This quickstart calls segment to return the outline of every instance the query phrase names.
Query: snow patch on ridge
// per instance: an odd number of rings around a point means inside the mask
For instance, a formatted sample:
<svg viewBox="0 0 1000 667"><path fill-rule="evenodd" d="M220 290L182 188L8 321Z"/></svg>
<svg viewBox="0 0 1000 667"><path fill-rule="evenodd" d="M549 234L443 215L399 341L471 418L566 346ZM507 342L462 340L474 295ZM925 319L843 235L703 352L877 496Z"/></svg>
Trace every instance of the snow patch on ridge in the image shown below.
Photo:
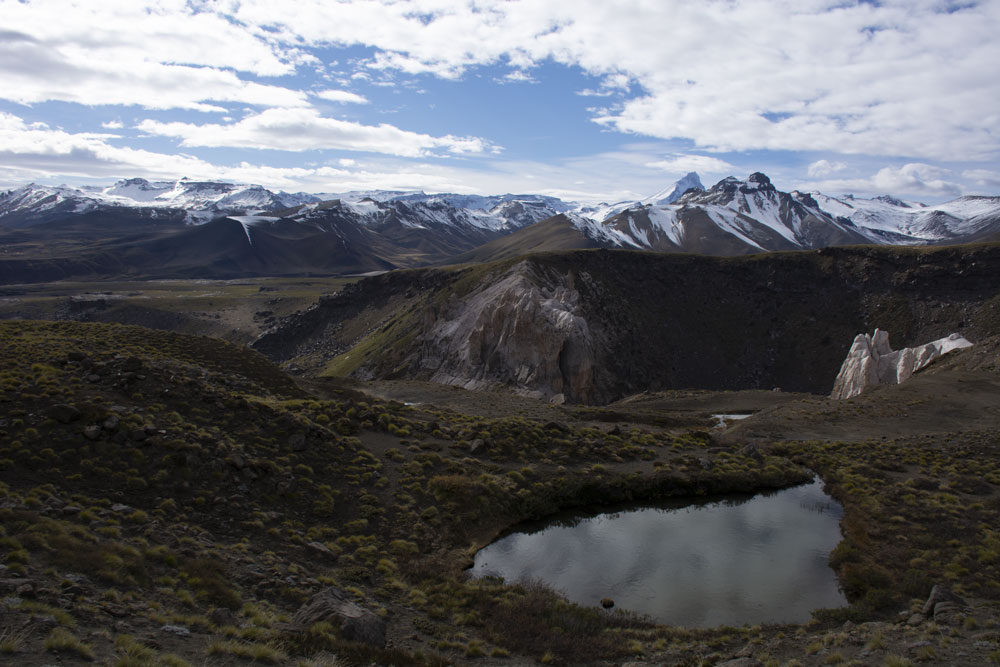
<svg viewBox="0 0 1000 667"><path fill-rule="evenodd" d="M250 232L250 227L256 224L267 223L278 221L280 218L268 216L228 216L228 218L240 223L242 226L249 244L253 247L253 241Z"/></svg>

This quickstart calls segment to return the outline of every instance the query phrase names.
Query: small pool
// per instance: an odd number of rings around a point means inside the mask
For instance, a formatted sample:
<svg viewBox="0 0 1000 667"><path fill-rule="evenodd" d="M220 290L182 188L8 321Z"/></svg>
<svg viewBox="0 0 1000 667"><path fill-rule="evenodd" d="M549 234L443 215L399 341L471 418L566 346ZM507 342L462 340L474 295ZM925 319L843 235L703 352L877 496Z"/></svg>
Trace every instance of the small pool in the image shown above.
<svg viewBox="0 0 1000 667"><path fill-rule="evenodd" d="M617 607L649 615L661 623L690 627L807 621L812 610L847 605L827 558L841 538L839 524L843 508L823 491L819 479L810 483L771 493L636 507L594 515L560 515L545 522L522 526L476 553L473 576L500 576L509 582L537 578L580 604L597 606L603 598L611 598Z"/></svg>
<svg viewBox="0 0 1000 667"><path fill-rule="evenodd" d="M742 420L750 417L753 413L739 413L725 414L722 413L718 414L712 414L711 417L715 422L713 427L721 429L727 427L727 422Z"/></svg>

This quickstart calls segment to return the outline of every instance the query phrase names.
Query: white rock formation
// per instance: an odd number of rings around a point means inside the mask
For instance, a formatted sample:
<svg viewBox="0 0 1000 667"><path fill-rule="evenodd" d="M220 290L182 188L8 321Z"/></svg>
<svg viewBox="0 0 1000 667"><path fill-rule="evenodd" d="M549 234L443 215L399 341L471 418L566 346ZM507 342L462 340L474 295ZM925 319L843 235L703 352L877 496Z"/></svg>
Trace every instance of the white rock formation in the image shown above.
<svg viewBox="0 0 1000 667"><path fill-rule="evenodd" d="M872 385L885 384L899 384L938 357L953 350L972 346L970 342L958 333L923 345L894 351L890 348L888 332L876 329L873 335L857 334L835 381L831 398L844 399L859 395Z"/></svg>

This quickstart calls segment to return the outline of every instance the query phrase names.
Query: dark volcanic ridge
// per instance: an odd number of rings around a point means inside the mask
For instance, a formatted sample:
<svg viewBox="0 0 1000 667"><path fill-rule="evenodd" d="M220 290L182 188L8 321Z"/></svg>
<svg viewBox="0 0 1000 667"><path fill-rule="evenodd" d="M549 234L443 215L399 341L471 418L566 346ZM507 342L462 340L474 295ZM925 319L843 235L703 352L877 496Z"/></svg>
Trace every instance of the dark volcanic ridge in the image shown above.
<svg viewBox="0 0 1000 667"><path fill-rule="evenodd" d="M399 271L365 279L319 301L315 307L282 321L253 344L258 350L300 372L362 378L427 380L475 389L507 387L524 394L560 402L603 404L640 391L682 388L711 389L781 389L827 394L856 333L882 328L891 332L896 346L918 344L959 331L973 342L1000 333L1000 245L982 245L927 249L860 247L727 258L598 250L538 254L479 266Z"/></svg>

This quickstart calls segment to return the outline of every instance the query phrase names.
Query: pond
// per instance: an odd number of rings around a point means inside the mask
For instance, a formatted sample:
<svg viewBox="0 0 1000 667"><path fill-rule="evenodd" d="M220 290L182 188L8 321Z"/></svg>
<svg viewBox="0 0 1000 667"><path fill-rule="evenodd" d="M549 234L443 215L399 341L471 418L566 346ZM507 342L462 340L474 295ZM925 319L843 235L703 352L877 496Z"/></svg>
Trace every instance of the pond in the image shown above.
<svg viewBox="0 0 1000 667"><path fill-rule="evenodd" d="M648 615L662 623L690 627L808 621L811 610L847 605L827 558L841 538L839 525L843 507L822 491L822 483L817 479L810 483L778 491L750 496L715 498L631 508L594 515L560 515L542 523L526 524L476 553L472 576L500 576L509 582L527 579L540 580L582 605L598 605L603 598L613 599L617 607Z"/></svg>
<svg viewBox="0 0 1000 667"><path fill-rule="evenodd" d="M734 413L730 414L722 413L717 414L712 414L711 417L714 421L714 428L724 428L727 426L727 422L743 420L752 416L752 413Z"/></svg>

